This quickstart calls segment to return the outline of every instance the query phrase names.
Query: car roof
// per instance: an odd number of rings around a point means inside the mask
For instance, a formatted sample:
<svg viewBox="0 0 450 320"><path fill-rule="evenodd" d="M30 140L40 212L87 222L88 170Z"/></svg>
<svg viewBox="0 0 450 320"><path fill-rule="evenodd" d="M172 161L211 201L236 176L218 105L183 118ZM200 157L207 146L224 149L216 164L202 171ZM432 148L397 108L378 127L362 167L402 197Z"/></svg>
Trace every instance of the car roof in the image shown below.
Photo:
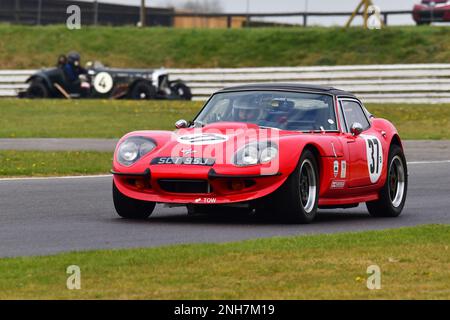
<svg viewBox="0 0 450 320"><path fill-rule="evenodd" d="M280 90L304 92L305 91L313 91L319 93L331 94L338 96L344 96L356 98L355 95L349 92L332 87L328 86L306 84L296 83L256 83L254 84L249 84L237 86L228 87L218 91L219 92L241 91L252 90Z"/></svg>

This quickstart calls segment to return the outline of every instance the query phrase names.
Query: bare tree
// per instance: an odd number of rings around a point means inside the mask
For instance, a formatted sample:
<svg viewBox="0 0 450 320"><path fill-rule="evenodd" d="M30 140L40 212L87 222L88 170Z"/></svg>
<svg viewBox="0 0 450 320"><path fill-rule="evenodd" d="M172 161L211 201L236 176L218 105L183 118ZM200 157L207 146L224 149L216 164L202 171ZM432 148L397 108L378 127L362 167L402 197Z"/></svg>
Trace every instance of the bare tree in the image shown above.
<svg viewBox="0 0 450 320"><path fill-rule="evenodd" d="M189 0L182 4L181 7L183 9L189 11L201 13L216 13L223 12L223 8L219 0Z"/></svg>

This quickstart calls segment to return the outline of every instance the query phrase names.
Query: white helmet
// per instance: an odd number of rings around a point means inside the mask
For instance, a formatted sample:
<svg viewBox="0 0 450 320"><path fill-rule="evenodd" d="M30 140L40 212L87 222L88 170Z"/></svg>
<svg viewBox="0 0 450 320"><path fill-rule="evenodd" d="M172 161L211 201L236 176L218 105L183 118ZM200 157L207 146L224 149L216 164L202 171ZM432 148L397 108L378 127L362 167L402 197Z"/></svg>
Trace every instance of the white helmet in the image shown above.
<svg viewBox="0 0 450 320"><path fill-rule="evenodd" d="M261 113L261 109L254 97L250 96L243 96L233 101L233 107L232 114L234 120L242 122L249 121L249 122L254 121L258 119Z"/></svg>

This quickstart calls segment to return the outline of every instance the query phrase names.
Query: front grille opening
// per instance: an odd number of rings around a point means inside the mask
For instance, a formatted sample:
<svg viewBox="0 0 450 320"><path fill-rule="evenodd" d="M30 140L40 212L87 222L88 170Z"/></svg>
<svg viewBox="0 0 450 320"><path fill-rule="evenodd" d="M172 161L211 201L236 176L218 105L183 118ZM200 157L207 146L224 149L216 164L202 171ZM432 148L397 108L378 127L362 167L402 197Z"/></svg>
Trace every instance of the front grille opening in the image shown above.
<svg viewBox="0 0 450 320"><path fill-rule="evenodd" d="M128 178L123 180L125 183L126 184L133 188L140 190L150 189L152 188L150 183L151 182L146 179L138 178Z"/></svg>
<svg viewBox="0 0 450 320"><path fill-rule="evenodd" d="M419 14L422 20L427 21L441 20L443 19L445 14L445 10L434 10L433 12L427 11L421 11Z"/></svg>
<svg viewBox="0 0 450 320"><path fill-rule="evenodd" d="M184 180L166 179L162 179L158 181L158 182L162 190L173 193L187 193L206 194L212 192L212 187L207 180Z"/></svg>

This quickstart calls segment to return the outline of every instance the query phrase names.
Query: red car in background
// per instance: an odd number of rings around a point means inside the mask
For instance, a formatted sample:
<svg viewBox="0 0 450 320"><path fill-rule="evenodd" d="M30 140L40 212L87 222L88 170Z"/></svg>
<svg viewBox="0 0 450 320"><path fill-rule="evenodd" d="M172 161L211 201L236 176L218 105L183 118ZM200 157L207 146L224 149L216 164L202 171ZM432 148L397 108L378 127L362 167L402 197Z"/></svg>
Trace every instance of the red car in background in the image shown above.
<svg viewBox="0 0 450 320"><path fill-rule="evenodd" d="M450 22L450 0L422 0L420 4L415 5L413 11L413 18L417 25L429 24L432 22Z"/></svg>

